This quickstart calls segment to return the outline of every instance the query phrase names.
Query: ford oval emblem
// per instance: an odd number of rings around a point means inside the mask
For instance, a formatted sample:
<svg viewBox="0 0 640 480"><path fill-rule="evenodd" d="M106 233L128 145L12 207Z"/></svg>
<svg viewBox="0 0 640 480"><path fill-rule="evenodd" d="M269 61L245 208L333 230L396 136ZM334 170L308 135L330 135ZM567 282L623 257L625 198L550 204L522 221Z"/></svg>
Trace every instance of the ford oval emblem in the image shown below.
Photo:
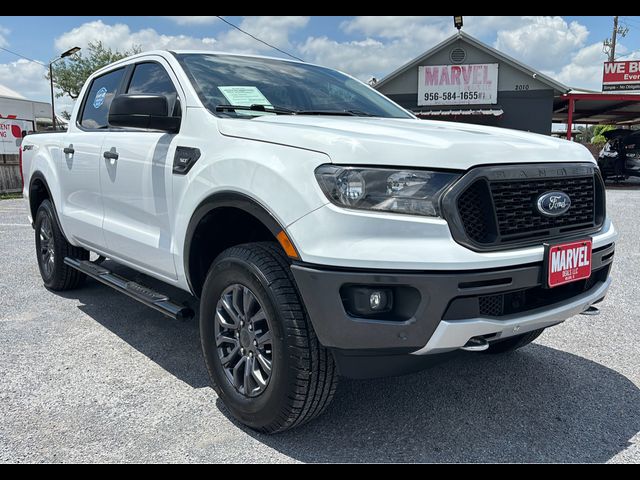
<svg viewBox="0 0 640 480"><path fill-rule="evenodd" d="M571 205L571 199L566 193L558 191L545 192L537 198L537 208L540 213L545 216L552 217L560 216L568 211Z"/></svg>

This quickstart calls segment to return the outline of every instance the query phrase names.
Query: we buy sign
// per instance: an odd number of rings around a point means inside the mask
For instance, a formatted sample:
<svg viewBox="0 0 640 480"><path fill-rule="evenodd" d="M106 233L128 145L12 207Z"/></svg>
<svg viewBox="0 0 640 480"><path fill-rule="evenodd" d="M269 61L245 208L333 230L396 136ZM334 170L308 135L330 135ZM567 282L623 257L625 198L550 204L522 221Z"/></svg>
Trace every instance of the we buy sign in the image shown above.
<svg viewBox="0 0 640 480"><path fill-rule="evenodd" d="M602 91L627 90L640 90L640 60L630 60L628 61L605 62L603 72L603 84Z"/></svg>

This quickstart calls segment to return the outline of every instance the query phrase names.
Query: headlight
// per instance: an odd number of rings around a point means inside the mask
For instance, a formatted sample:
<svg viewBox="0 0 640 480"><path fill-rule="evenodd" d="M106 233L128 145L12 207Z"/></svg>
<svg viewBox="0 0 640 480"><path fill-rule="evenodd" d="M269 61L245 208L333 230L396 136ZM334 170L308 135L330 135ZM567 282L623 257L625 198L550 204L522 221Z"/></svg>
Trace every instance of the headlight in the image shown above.
<svg viewBox="0 0 640 480"><path fill-rule="evenodd" d="M368 168L346 167L331 165L322 165L315 170L316 177L324 193L332 203L347 208L382 211L429 216L439 216L439 199L442 193L460 175L453 173L422 170L403 170L384 168Z"/></svg>

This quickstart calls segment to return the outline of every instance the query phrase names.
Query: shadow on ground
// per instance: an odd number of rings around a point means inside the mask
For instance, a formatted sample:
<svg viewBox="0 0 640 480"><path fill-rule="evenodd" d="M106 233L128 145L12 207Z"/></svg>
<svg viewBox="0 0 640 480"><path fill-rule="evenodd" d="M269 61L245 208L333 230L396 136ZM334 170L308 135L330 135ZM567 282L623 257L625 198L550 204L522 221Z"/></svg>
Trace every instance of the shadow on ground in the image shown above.
<svg viewBox="0 0 640 480"><path fill-rule="evenodd" d="M362 381L342 380L334 401L325 414L313 422L297 429L273 436L258 434L239 425L245 432L271 448L300 461L317 462L604 462L626 448L630 440L640 429L640 391L630 380L615 371L587 359L534 343L517 353L500 356L462 354L451 361L417 374L396 378ZM207 387L209 383L200 350L197 321L183 322L173 321L91 280L84 289L64 294L81 302L81 310L173 375L194 388ZM144 284L158 288L158 283L143 276ZM176 290L168 293L178 298L188 296ZM225 406L218 400L217 407L228 417Z"/></svg>

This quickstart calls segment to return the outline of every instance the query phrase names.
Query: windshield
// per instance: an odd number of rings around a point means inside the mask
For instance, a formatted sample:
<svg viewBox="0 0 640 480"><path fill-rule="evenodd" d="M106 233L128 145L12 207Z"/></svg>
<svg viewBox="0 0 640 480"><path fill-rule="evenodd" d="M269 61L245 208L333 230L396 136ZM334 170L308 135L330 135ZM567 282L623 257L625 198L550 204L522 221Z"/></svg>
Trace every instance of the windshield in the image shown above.
<svg viewBox="0 0 640 480"><path fill-rule="evenodd" d="M235 110L219 107L232 105L244 107L269 106L279 109L278 113L285 114L301 113L312 114L336 114L341 112L355 115L400 118L412 118L409 114L363 84L335 70L307 64L270 59L208 54L178 54L178 58L206 107L218 115L245 117L272 114L269 108L254 112L248 108Z"/></svg>

